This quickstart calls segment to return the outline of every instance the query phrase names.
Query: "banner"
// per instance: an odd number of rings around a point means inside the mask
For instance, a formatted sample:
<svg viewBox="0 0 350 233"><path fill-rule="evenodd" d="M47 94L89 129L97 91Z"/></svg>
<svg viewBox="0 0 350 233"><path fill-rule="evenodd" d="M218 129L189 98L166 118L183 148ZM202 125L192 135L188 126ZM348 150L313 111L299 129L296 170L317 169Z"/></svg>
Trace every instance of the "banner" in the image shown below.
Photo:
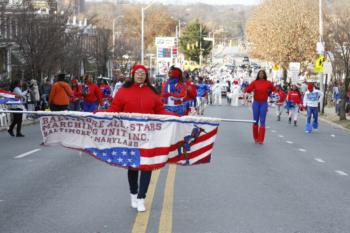
<svg viewBox="0 0 350 233"><path fill-rule="evenodd" d="M0 89L0 104L21 104L22 102L18 99L17 99L15 94L11 92L6 91L2 89Z"/></svg>
<svg viewBox="0 0 350 233"><path fill-rule="evenodd" d="M53 111L49 114L40 116L40 122L44 145L59 144L71 148L82 150L95 158L114 166L117 166L129 169L151 170L163 167L168 163L175 163L181 165L192 165L210 162L212 152L219 124L219 120L214 118L196 117L187 116L183 117L177 117L161 115L117 113L99 113L95 114L76 112L59 112L55 116Z"/></svg>

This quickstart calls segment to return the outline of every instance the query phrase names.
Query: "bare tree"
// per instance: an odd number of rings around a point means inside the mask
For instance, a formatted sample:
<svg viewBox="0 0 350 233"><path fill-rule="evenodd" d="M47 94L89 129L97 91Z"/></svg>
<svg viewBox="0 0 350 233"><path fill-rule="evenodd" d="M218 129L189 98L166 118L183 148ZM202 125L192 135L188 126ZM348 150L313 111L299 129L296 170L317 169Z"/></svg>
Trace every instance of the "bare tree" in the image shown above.
<svg viewBox="0 0 350 233"><path fill-rule="evenodd" d="M343 73L345 77L342 83L341 88L341 101L340 116L340 120L346 120L346 115L345 110L346 104L348 100L347 93L349 87L350 79L350 30L349 32L350 24L350 3L347 1L340 1L334 7L332 16L330 17L329 28L330 31L328 40L331 44L329 47L331 51L334 55L336 66L342 75Z"/></svg>

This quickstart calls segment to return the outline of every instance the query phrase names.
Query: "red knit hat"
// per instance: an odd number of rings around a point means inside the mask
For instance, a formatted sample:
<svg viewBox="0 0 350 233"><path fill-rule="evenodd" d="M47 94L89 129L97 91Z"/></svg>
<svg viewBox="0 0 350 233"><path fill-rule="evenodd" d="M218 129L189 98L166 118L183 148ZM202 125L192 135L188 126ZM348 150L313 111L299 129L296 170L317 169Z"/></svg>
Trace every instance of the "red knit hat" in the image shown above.
<svg viewBox="0 0 350 233"><path fill-rule="evenodd" d="M314 87L313 83L308 83L308 87L307 87L309 91L312 91Z"/></svg>
<svg viewBox="0 0 350 233"><path fill-rule="evenodd" d="M136 70L140 69L144 70L146 74L148 73L148 69L144 66L140 64L138 64L134 66L131 72L133 76L135 74Z"/></svg>
<svg viewBox="0 0 350 233"><path fill-rule="evenodd" d="M169 76L172 78L179 78L181 74L180 71L181 70L175 69L171 69L169 72Z"/></svg>
<svg viewBox="0 0 350 233"><path fill-rule="evenodd" d="M234 79L233 84L238 84L238 82L239 81L235 80Z"/></svg>

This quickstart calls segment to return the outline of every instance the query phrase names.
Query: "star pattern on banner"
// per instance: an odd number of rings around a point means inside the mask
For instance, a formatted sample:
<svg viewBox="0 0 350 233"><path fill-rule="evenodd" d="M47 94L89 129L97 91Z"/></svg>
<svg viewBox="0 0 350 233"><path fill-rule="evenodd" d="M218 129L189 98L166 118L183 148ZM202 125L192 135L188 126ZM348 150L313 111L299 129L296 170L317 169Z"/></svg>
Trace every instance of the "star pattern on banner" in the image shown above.
<svg viewBox="0 0 350 233"><path fill-rule="evenodd" d="M107 149L89 148L84 149L90 154L92 154L97 158L110 164L115 165L126 167L137 168L140 166L140 151L139 149L129 148L109 148Z"/></svg>

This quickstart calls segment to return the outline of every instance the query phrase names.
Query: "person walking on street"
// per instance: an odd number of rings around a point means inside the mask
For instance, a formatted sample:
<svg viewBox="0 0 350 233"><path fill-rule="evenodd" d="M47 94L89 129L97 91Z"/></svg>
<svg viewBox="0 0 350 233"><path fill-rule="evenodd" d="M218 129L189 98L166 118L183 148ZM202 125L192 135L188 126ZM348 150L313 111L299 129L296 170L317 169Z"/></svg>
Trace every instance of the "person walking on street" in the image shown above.
<svg viewBox="0 0 350 233"><path fill-rule="evenodd" d="M53 111L63 111L68 110L68 106L70 102L70 97L74 96L73 95L73 92L71 88L67 82L65 80L65 74L60 74L57 76L57 80L53 85L50 93L49 100L50 110Z"/></svg>
<svg viewBox="0 0 350 233"><path fill-rule="evenodd" d="M256 143L263 144L265 136L265 128L266 116L268 108L268 103L267 101L270 94L277 91L272 82L268 81L266 73L264 70L260 70L257 75L256 79L246 88L244 92L247 93L254 92L254 100L252 105L253 111L253 115L255 123L252 125L253 131L253 137ZM260 120L260 126L258 125Z"/></svg>
<svg viewBox="0 0 350 233"><path fill-rule="evenodd" d="M286 93L284 91L280 85L277 85L276 88L277 89L276 98L275 107L276 111L277 121L280 121L281 119L282 110L282 106L283 106L287 97Z"/></svg>
<svg viewBox="0 0 350 233"><path fill-rule="evenodd" d="M71 82L71 88L73 92L73 97L72 95L70 99L69 110L74 111L80 111L81 109L81 97L82 99L81 90L81 86L79 84L77 79L73 79Z"/></svg>
<svg viewBox="0 0 350 233"><path fill-rule="evenodd" d="M132 75L130 80L126 81L124 85L120 88L108 109L99 111L104 112L124 112L131 113L154 114L172 114L166 111L160 96L158 95L156 90L150 83L148 71L146 67L142 65L135 65L131 73ZM133 168L128 169L128 178L131 200L131 207L136 209L140 212L146 211L144 202L151 178L152 171L140 171ZM139 172L140 174L140 181L138 182Z"/></svg>
<svg viewBox="0 0 350 233"><path fill-rule="evenodd" d="M15 126L17 126L16 131L16 137L24 137L24 136L21 131L22 125L23 114L21 113L13 113L13 118L8 130L8 133L13 137L15 136L13 132ZM19 80L14 80L12 84L11 83L10 91L14 93L15 94L17 99L24 101L27 94L27 91L22 91L21 86L22 88L22 82ZM9 108L10 110L21 111L25 110L23 104L11 104Z"/></svg>
<svg viewBox="0 0 350 233"><path fill-rule="evenodd" d="M93 84L93 79L91 75L86 75L84 79L84 84L82 87L82 94L84 102L83 111L86 112L93 112L97 110L98 108L98 103L102 106L103 104L102 95L101 91L98 86L94 83Z"/></svg>
<svg viewBox="0 0 350 233"><path fill-rule="evenodd" d="M292 84L291 88L288 93L287 102L287 104L289 112L289 117L288 121L290 125L292 121L292 118L294 122L294 126L297 126L297 122L298 118L299 110L301 111L303 110L302 103L302 97L300 92L298 88L295 84Z"/></svg>
<svg viewBox="0 0 350 233"><path fill-rule="evenodd" d="M303 104L305 105L303 106L307 108L307 122L305 128L305 132L307 133L311 133L313 128L314 129L318 129L318 105L323 98L323 94L321 91L314 89L314 85L311 83L308 84L308 89L305 94L304 97ZM313 115L313 122L311 126L311 118Z"/></svg>
<svg viewBox="0 0 350 233"><path fill-rule="evenodd" d="M182 70L176 67L171 67L168 73L168 79L163 85L162 89L162 93L163 101L165 105L165 109L170 112L176 113L177 115L182 116L185 114L185 107L184 102L183 102L187 94L187 88L186 84L183 80Z"/></svg>

